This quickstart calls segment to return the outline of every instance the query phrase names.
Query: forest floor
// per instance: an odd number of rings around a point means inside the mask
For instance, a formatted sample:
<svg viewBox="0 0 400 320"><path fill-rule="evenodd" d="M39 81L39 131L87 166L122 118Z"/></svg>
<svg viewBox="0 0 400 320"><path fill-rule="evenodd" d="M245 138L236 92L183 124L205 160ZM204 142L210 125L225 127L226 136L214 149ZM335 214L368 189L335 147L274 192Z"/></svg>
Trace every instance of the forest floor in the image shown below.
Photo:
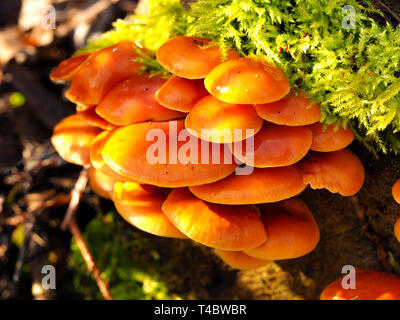
<svg viewBox="0 0 400 320"><path fill-rule="evenodd" d="M50 34L31 26L21 18L21 8L31 1L0 1L0 46L3 50L0 56L0 299L27 298L72 298L92 297L76 284L75 269L70 265L71 235L59 228L70 199L70 194L81 168L63 162L56 154L49 141L53 127L61 119L74 111L74 106L62 97L62 87L50 82L48 74L61 60L71 55L88 34L107 31L116 18L122 18L135 7L135 1L57 1L57 28ZM318 299L320 293L326 285L340 276L343 265L351 265L358 268L399 272L400 246L393 234L393 225L400 212L391 195L391 186L400 176L400 156L382 155L377 159L355 142L350 147L360 158L366 168L366 181L361 191L355 197L344 197L321 190L308 189L300 195L311 210L320 227L321 239L316 249L306 256L295 260L273 262L261 268L245 271L232 270L221 262L210 249L196 245L192 241L157 238L139 231L127 232L131 227L115 213L115 217L123 227L120 231L124 240L141 238L151 250L142 250L141 255L156 253L158 264L165 266L157 275L168 288L169 295L192 299ZM111 202L99 198L86 189L77 216L79 226L83 231L96 215L106 213L113 209ZM57 271L57 291L49 293L36 292L33 285L41 279L41 267L45 264L54 264ZM372 2L386 14L378 19L398 24L397 18L400 14L400 4L397 0ZM134 252L140 249L133 245L127 249ZM94 259L103 258L94 250ZM32 1L52 4L50 0ZM72 18L81 13L80 19Z"/></svg>

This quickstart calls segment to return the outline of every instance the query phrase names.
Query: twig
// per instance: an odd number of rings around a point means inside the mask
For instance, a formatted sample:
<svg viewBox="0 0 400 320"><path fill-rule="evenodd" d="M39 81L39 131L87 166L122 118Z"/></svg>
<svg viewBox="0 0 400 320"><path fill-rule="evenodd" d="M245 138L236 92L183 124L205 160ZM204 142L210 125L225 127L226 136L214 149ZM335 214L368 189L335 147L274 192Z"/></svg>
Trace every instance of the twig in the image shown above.
<svg viewBox="0 0 400 320"><path fill-rule="evenodd" d="M72 219L69 223L69 228L75 239L77 243L79 249L86 264L88 269L93 275L100 290L100 291L106 300L114 300L109 291L108 284L102 279L101 274L99 270L96 265L92 255L83 237L79 228L76 223L75 219Z"/></svg>
<svg viewBox="0 0 400 320"><path fill-rule="evenodd" d="M30 220L26 223L25 228L25 236L24 241L19 252L18 258L13 276L13 281L17 283L19 281L23 266L25 258L25 253L28 246L31 238L31 234L34 224L34 220Z"/></svg>
<svg viewBox="0 0 400 320"><path fill-rule="evenodd" d="M376 0L376 2L388 12L399 22L400 22L400 18L399 15L394 12L391 8L381 1L380 0Z"/></svg>
<svg viewBox="0 0 400 320"><path fill-rule="evenodd" d="M63 220L61 224L61 228L62 230L66 230L68 226L69 223L73 217L77 210L83 193L86 187L88 180L88 168L84 167L81 172L79 177L76 182L74 188L71 193L71 198L67 211Z"/></svg>

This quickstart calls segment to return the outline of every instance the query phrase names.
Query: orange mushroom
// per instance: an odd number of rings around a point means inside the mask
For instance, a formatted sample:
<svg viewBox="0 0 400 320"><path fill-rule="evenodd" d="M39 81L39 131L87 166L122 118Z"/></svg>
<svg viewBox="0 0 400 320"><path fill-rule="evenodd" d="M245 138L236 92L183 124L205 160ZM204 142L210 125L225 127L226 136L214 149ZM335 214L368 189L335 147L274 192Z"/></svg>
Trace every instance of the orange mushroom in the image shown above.
<svg viewBox="0 0 400 320"><path fill-rule="evenodd" d="M322 152L330 152L340 150L346 148L354 139L354 134L348 125L345 130L342 126L331 125L327 126L321 123L316 123L308 126L311 130L313 134L313 139L311 147L311 150Z"/></svg>
<svg viewBox="0 0 400 320"><path fill-rule="evenodd" d="M215 249L215 253L228 265L235 269L246 270L260 267L265 265L269 263L270 261L255 258L250 256L246 254L242 251L230 251Z"/></svg>
<svg viewBox="0 0 400 320"><path fill-rule="evenodd" d="M257 112L260 117L270 122L282 125L295 126L302 126L312 124L320 121L321 115L319 106L306 98L303 92L299 92L298 95L292 94L285 98L271 103L259 104L254 105Z"/></svg>
<svg viewBox="0 0 400 320"><path fill-rule="evenodd" d="M110 168L105 162L101 154L104 147L104 144L109 133L109 131L103 131L94 139L90 148L90 161L92 166L97 170L103 174L107 176L112 177L117 180L122 181L128 181L135 182L119 174Z"/></svg>
<svg viewBox="0 0 400 320"><path fill-rule="evenodd" d="M307 154L312 143L313 136L311 130L306 127L297 127L283 126L269 123L265 123L260 131L254 135L254 141L246 140L229 145L234 156L242 162L255 167L273 167L288 166L298 162Z"/></svg>
<svg viewBox="0 0 400 320"><path fill-rule="evenodd" d="M208 93L204 86L204 80L191 80L175 76L173 77L163 84L157 92L155 97L158 102L159 103L167 108L183 112L190 112L196 103L198 101L205 96L209 94Z"/></svg>
<svg viewBox="0 0 400 320"><path fill-rule="evenodd" d="M199 139L189 134L184 127L184 120L163 122L155 122L135 124L115 129L108 135L102 152L102 156L106 163L115 171L121 175L139 182L164 187L177 187L209 183L224 178L233 172L237 166L234 162L230 154L229 158L224 156L224 146L207 142L201 143ZM213 161L215 155L218 161Z"/></svg>
<svg viewBox="0 0 400 320"><path fill-rule="evenodd" d="M304 184L309 184L314 189L320 189L324 188L333 193L338 193L344 196L351 196L357 193L361 188L364 182L365 175L363 165L356 155L354 155L349 149L338 150L340 151L321 153L313 152L308 155L304 160L299 163L299 168L303 175Z"/></svg>
<svg viewBox="0 0 400 320"><path fill-rule="evenodd" d="M261 221L259 212L256 207L251 205L245 206L227 206L209 203L197 198L186 188L179 188L172 191L162 206L162 210L173 224L183 233L193 240L210 247L226 250L241 250L259 245L267 239L267 235Z"/></svg>
<svg viewBox="0 0 400 320"><path fill-rule="evenodd" d="M287 166L289 167L269 168L254 168L254 171L248 175L240 175L232 174L228 177L209 184L206 184L190 187L191 192L199 198L209 202L215 203L236 205L241 204L252 204L274 202L292 197L303 191L305 187L301 173L295 166Z"/></svg>
<svg viewBox="0 0 400 320"><path fill-rule="evenodd" d="M55 126L51 140L54 147L60 156L67 161L79 165L85 165L90 164L90 148L92 143L95 138L102 130L100 128L90 125L80 114L73 114L75 115L68 116Z"/></svg>
<svg viewBox="0 0 400 320"><path fill-rule="evenodd" d="M299 199L290 199L277 203L259 205L262 215L262 220L269 238L264 243L257 247L244 250L245 253L256 258L268 260L280 260L297 258L311 252L317 246L320 237L319 228L307 206Z"/></svg>
<svg viewBox="0 0 400 320"><path fill-rule="evenodd" d="M160 64L173 74L183 78L192 79L200 79L206 77L209 72L215 67L224 61L218 46L210 45L210 40L198 37L182 36L178 36L167 41L159 48L156 54L157 59ZM235 51L231 49L227 51L227 60L236 59L241 56Z"/></svg>
<svg viewBox="0 0 400 320"><path fill-rule="evenodd" d="M364 270L356 269L355 276L355 282L356 286L354 289L350 288L343 288L342 284L343 278L340 278L328 285L321 294L321 300L400 300L400 277L388 273L377 271Z"/></svg>
<svg viewBox="0 0 400 320"><path fill-rule="evenodd" d="M116 209L127 222L141 230L152 234L160 236L185 239L187 237L178 230L167 218L164 214L161 209L162 204L167 196L165 193L161 192L158 188L150 186L145 186L131 182L116 182L114 186L114 192L113 199Z"/></svg>
<svg viewBox="0 0 400 320"><path fill-rule="evenodd" d="M100 50L92 54L72 78L71 85L65 96L73 102L88 105L97 105L100 101L108 92L111 89L120 82L125 80L140 72L140 63L133 60L139 56L135 49L140 50L138 46L132 42L128 41L122 41L114 45Z"/></svg>
<svg viewBox="0 0 400 320"><path fill-rule="evenodd" d="M85 110L77 113L91 125L98 127L105 130L110 130L116 127L117 126L113 124L104 119L97 114L94 109L87 109Z"/></svg>
<svg viewBox="0 0 400 320"><path fill-rule="evenodd" d="M166 108L158 103L155 99L155 94L165 81L161 76L150 77L147 73L142 75L136 75L122 82L113 88L100 102L96 109L97 114L108 121L116 125L120 126L152 120L155 121L161 121L173 119L182 118L185 114L180 112Z"/></svg>
<svg viewBox="0 0 400 320"><path fill-rule="evenodd" d="M91 188L93 192L104 198L109 199L111 200L112 198L114 186L117 180L113 177L104 174L100 171L91 166L89 169L89 183Z"/></svg>
<svg viewBox="0 0 400 320"><path fill-rule="evenodd" d="M400 204L400 179L396 181L392 188L392 194L395 201Z"/></svg>
<svg viewBox="0 0 400 320"><path fill-rule="evenodd" d="M204 140L217 143L229 143L242 140L250 137L257 133L262 128L263 120L257 114L252 106L248 105L242 105L226 103L221 101L210 95L208 95L197 102L186 118L185 122L185 126L188 131L195 136Z"/></svg>
<svg viewBox="0 0 400 320"><path fill-rule="evenodd" d="M398 218L395 223L394 228L394 233L396 238L400 243L400 218Z"/></svg>
<svg viewBox="0 0 400 320"><path fill-rule="evenodd" d="M83 64L89 57L92 53L88 52L87 52L72 57L68 59L62 61L50 74L50 78L52 81L65 80L70 80L73 76Z"/></svg>
<svg viewBox="0 0 400 320"><path fill-rule="evenodd" d="M213 69L208 75L205 80L205 85L210 94L222 101L230 103L243 104L258 104L274 102L281 99L287 95L290 90L290 86L284 73L274 65L264 60L257 58L239 58L241 59L224 62Z"/></svg>

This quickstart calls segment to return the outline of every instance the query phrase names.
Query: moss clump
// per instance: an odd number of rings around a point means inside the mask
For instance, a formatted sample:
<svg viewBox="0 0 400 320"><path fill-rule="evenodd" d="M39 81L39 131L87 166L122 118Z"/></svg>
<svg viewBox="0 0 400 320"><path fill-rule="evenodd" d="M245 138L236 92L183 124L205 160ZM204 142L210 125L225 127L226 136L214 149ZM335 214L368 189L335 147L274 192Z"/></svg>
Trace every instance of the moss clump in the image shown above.
<svg viewBox="0 0 400 320"><path fill-rule="evenodd" d="M114 29L104 34L100 39L90 42L84 50L93 50L105 47L124 39L141 41L146 48L154 51L166 40L177 35L190 35L203 36L214 40L219 43L223 53L229 45L233 47L245 56L259 55L283 68L289 78L294 90L303 89L321 105L323 122L329 124L338 122L343 125L351 125L359 139L373 152L379 151L399 153L400 149L400 138L398 133L400 128L400 28L389 25L381 26L367 15L372 12L378 13L368 1L352 0L284 0L280 1L264 0L199 0L190 2L190 6L183 6L179 0L145 0L145 8L139 8L129 21L118 20L114 25ZM349 12L342 11L345 6L354 7L355 28L345 28ZM154 61L148 64L149 68L159 72L160 68Z"/></svg>
<svg viewBox="0 0 400 320"><path fill-rule="evenodd" d="M152 243L133 228L125 228L122 222L116 218L116 213L109 213L105 215L98 214L89 224L85 230L84 236L87 243L99 268L102 272L102 277L109 283L112 296L116 299L179 299L177 295L170 293L165 282L161 279L160 272L168 271L169 266L161 263L158 254L153 248ZM89 273L75 241L71 243L71 250L70 265L74 270L74 288L88 299L103 299L94 280Z"/></svg>

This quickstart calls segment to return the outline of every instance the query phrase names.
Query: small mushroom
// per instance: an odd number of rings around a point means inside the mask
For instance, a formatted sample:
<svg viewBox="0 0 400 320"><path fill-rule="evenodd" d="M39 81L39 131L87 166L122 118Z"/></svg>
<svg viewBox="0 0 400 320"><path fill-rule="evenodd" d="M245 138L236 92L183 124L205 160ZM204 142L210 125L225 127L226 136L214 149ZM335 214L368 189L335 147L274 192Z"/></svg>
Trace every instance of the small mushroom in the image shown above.
<svg viewBox="0 0 400 320"><path fill-rule="evenodd" d="M88 110L78 112L79 115L86 121L91 125L98 127L105 130L110 130L116 127L117 126L113 124L104 119L97 114L94 109L86 109Z"/></svg>
<svg viewBox="0 0 400 320"><path fill-rule="evenodd" d="M257 104L270 103L281 99L289 93L290 89L289 83L284 73L276 66L266 61L259 58L241 58L239 59L225 62L217 66L209 73L205 80L205 85L207 89L213 96L222 101L230 103L241 104Z"/></svg>
<svg viewBox="0 0 400 320"><path fill-rule="evenodd" d="M304 184L309 184L312 189L326 189L333 193L338 193L344 196L351 196L357 193L361 188L364 182L365 175L363 165L356 155L347 149L337 151L321 153L315 152L310 152L305 159L300 162L298 166L303 175Z"/></svg>
<svg viewBox="0 0 400 320"><path fill-rule="evenodd" d="M50 74L50 78L52 81L65 80L71 80L72 77L89 57L92 53L88 52L87 52L72 57L68 59L62 61Z"/></svg>
<svg viewBox="0 0 400 320"><path fill-rule="evenodd" d="M242 251L230 251L215 249L215 252L226 264L235 269L245 270L257 268L265 265L269 263L270 261L260 259L252 257L246 254Z"/></svg>
<svg viewBox="0 0 400 320"><path fill-rule="evenodd" d="M162 203L164 202L167 195L154 186L146 186L131 182L116 182L114 186L114 191L113 200L116 208L119 213L127 222L141 230L159 236L184 239L188 238L178 230L167 218L161 210Z"/></svg>
<svg viewBox="0 0 400 320"><path fill-rule="evenodd" d="M400 204L400 179L396 181L392 188L392 194L395 201Z"/></svg>
<svg viewBox="0 0 400 320"><path fill-rule="evenodd" d="M288 166L296 163L302 159L308 152L312 143L313 136L311 130L306 127L297 127L283 126L270 123L264 123L262 129L254 135L254 141L246 140L232 144L228 144L234 156L242 162L255 167L275 167Z"/></svg>
<svg viewBox="0 0 400 320"><path fill-rule="evenodd" d="M170 109L179 111L184 112L190 112L196 103L202 98L208 94L207 90L205 89L203 80L191 80L175 76L174 76L162 85L157 92L155 97L158 102L165 107Z"/></svg>
<svg viewBox="0 0 400 320"><path fill-rule="evenodd" d="M346 148L354 139L354 133L348 125L345 130L342 126L332 125L327 126L321 123L316 123L308 126L311 130L313 134L313 141L311 146L311 150L322 152L328 152L337 151Z"/></svg>
<svg viewBox="0 0 400 320"><path fill-rule="evenodd" d="M342 282L344 278L340 278L328 285L323 291L320 296L321 300L400 300L400 277L384 272L377 271L356 269L355 276L355 288L343 288Z"/></svg>
<svg viewBox="0 0 400 320"><path fill-rule="evenodd" d="M280 100L271 103L259 104L254 105L257 112L260 117L270 122L282 125L295 126L302 126L312 124L320 121L321 115L319 106L306 98L304 92L298 92L298 95L292 94Z"/></svg>
<svg viewBox="0 0 400 320"><path fill-rule="evenodd" d="M242 105L223 102L210 95L208 95L197 102L186 118L185 122L185 126L188 131L195 136L204 140L217 143L229 143L246 139L257 133L261 128L263 124L263 120L259 117L252 106L248 105Z"/></svg>
<svg viewBox="0 0 400 320"><path fill-rule="evenodd" d="M254 168L254 171L248 175L238 175L234 173L227 177L212 183L195 186L190 187L191 192L199 198L213 203L237 205L242 204L252 204L274 202L290 198L298 194L304 190L306 186L303 182L302 176L299 170L294 166L286 166L288 167L270 168Z"/></svg>
<svg viewBox="0 0 400 320"><path fill-rule="evenodd" d="M200 79L206 77L209 72L215 67L223 62L223 58L219 46L211 45L209 39L198 37L182 36L178 36L167 41L159 48L156 54L156 58L160 64L173 74L183 78L192 79ZM227 52L226 60L236 59L241 56L235 51L230 49Z"/></svg>
<svg viewBox="0 0 400 320"><path fill-rule="evenodd" d="M258 206L262 214L262 218L268 238L264 243L257 247L244 250L245 253L256 258L268 260L280 260L298 258L312 251L318 244L320 237L319 228L307 206L299 199L290 199L277 203L269 204L265 204Z"/></svg>
<svg viewBox="0 0 400 320"><path fill-rule="evenodd" d="M140 123L118 128L110 132L106 139L102 153L103 160L115 171L128 179L132 179L141 183L156 185L162 187L179 187L209 183L224 178L233 172L237 166L234 162L231 154L228 159L224 154L224 146L201 141L188 133L184 126L184 120L176 120L178 121ZM219 156L218 161L213 161L213 156Z"/></svg>
<svg viewBox="0 0 400 320"><path fill-rule="evenodd" d="M163 211L171 222L183 233L193 240L210 247L225 250L241 250L256 246L262 243L267 239L267 235L260 217L259 211L256 207L251 205L243 206L228 206L208 203L195 197L187 188L179 188L172 191L162 206Z"/></svg>
<svg viewBox="0 0 400 320"><path fill-rule="evenodd" d="M78 114L74 114L65 118L55 126L51 140L54 147L58 153L65 161L79 165L85 165L90 164L90 148L93 141L98 134L102 131L100 128L90 125L83 117Z"/></svg>
<svg viewBox="0 0 400 320"><path fill-rule="evenodd" d="M72 78L71 85L65 96L72 102L79 103L86 105L97 105L100 101L108 92L111 89L120 82L125 80L140 72L140 63L133 60L138 57L136 50L142 50L135 43L128 41L122 41L114 45L100 50L92 54Z"/></svg>
<svg viewBox="0 0 400 320"><path fill-rule="evenodd" d="M113 177L111 177L102 173L101 171L96 169L92 166L89 169L89 183L91 188L93 192L104 198L109 199L111 200L112 198L113 193L114 185L118 180L117 180Z"/></svg>
<svg viewBox="0 0 400 320"><path fill-rule="evenodd" d="M160 76L149 77L148 73L141 75L136 75L122 82L110 90L108 94L102 99L96 109L97 114L111 123L121 126L152 120L155 121L162 121L181 118L186 114L166 108L158 103L155 99L155 93L166 81Z"/></svg>

